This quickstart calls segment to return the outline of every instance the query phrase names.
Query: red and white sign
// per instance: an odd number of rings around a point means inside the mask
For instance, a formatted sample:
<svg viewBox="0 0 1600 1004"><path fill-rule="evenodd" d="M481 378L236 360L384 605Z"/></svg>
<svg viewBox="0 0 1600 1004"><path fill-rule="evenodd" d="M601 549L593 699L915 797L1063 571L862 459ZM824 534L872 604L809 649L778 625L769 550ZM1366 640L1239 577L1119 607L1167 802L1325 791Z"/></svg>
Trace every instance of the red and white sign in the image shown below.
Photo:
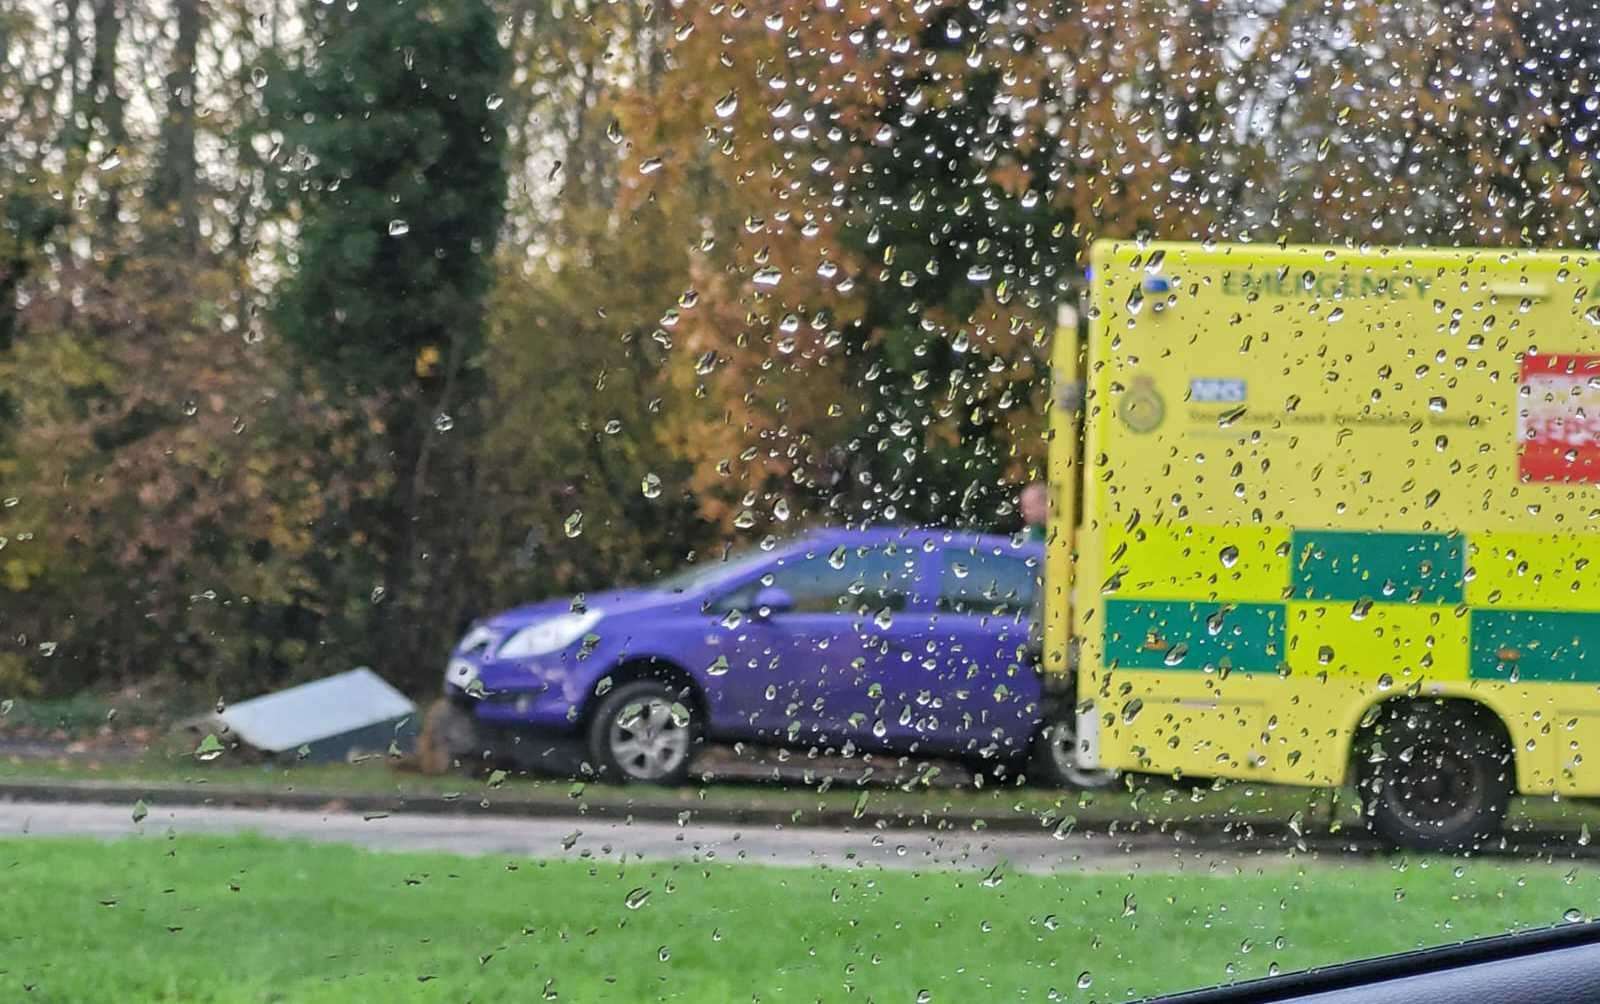
<svg viewBox="0 0 1600 1004"><path fill-rule="evenodd" d="M1524 479L1540 482L1600 482L1600 355L1551 354L1541 355L1527 354L1522 360L1518 412L1519 472Z"/></svg>

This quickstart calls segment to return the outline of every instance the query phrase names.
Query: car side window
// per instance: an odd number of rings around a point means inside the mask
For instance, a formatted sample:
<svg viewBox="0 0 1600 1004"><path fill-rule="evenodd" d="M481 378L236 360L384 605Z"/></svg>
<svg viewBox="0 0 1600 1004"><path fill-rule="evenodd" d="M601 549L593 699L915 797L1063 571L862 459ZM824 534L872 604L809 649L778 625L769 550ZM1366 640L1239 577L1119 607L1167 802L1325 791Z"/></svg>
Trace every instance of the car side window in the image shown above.
<svg viewBox="0 0 1600 1004"><path fill-rule="evenodd" d="M892 545L873 547L843 546L791 558L762 577L727 596L715 605L718 610L748 609L759 590L768 585L785 590L794 601L793 612L852 614L872 613L886 608L894 612L905 609L915 588L918 556L913 549Z"/></svg>
<svg viewBox="0 0 1600 1004"><path fill-rule="evenodd" d="M948 549L942 555L938 609L953 612L979 614L1000 614L1029 613L1038 584L1039 564L1024 557Z"/></svg>

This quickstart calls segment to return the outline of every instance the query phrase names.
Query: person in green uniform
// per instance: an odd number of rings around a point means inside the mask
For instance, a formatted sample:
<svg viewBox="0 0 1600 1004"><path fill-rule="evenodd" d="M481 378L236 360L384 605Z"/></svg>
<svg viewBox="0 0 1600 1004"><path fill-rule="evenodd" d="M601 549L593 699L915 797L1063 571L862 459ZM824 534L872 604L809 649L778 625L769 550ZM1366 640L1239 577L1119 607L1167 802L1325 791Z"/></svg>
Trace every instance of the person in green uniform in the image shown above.
<svg viewBox="0 0 1600 1004"><path fill-rule="evenodd" d="M1029 540L1042 542L1046 539L1048 515L1048 490L1043 482L1035 481L1024 487L1019 498L1019 507Z"/></svg>
<svg viewBox="0 0 1600 1004"><path fill-rule="evenodd" d="M1046 540L1048 516L1048 491L1044 482L1034 481L1025 486L1021 491L1018 505L1024 524L1026 536L1029 540L1042 542ZM1043 606L1044 594L1042 580L1043 568L1042 563L1038 570L1031 607L1028 640L1028 655L1037 665L1042 657Z"/></svg>

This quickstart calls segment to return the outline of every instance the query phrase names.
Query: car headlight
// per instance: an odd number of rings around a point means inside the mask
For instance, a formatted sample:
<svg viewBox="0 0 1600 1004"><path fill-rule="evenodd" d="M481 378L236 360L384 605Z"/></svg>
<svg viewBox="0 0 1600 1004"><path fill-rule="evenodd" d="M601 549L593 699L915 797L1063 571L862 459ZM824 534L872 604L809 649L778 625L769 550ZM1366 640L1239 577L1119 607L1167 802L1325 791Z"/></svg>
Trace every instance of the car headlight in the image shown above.
<svg viewBox="0 0 1600 1004"><path fill-rule="evenodd" d="M471 653L480 648L486 648L494 642L496 636L495 632L484 626L475 625L465 634L458 644L457 650L466 653Z"/></svg>
<svg viewBox="0 0 1600 1004"><path fill-rule="evenodd" d="M465 659L452 659L448 665L445 677L445 685L452 685L463 690L469 690L474 682L478 680L479 674L477 667Z"/></svg>
<svg viewBox="0 0 1600 1004"><path fill-rule="evenodd" d="M501 645L496 656L501 659L521 658L546 654L566 648L576 642L594 627L602 617L602 613L596 611L562 614L523 628L516 632Z"/></svg>

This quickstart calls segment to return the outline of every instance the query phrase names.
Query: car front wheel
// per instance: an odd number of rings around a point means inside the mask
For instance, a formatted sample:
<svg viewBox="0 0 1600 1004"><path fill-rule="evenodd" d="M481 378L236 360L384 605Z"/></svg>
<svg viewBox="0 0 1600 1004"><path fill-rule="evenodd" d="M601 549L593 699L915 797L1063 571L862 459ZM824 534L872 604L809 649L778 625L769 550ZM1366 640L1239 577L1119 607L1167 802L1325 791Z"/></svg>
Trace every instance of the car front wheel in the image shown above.
<svg viewBox="0 0 1600 1004"><path fill-rule="evenodd" d="M673 784L682 782L687 776L699 734L699 725L694 713L672 688L651 679L625 684L604 697L591 720L588 738L592 762L603 778L634 782Z"/></svg>

